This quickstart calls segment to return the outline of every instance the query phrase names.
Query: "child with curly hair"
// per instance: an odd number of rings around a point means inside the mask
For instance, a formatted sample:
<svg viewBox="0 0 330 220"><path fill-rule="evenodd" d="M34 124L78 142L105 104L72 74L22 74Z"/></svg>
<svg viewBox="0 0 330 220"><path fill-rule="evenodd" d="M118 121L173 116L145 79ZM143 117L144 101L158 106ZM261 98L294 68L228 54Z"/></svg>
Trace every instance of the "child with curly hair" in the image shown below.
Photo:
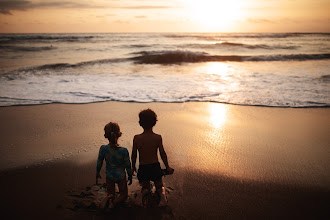
<svg viewBox="0 0 330 220"><path fill-rule="evenodd" d="M175 171L169 165L166 153L163 146L162 140L162 136L153 132L153 128L157 121L157 116L155 112L151 109L147 109L139 112L139 122L140 126L144 129L143 133L134 136L133 142L132 157L132 168L133 172L136 172L136 165L137 151L139 154L139 165L138 174L137 174L139 182L142 187L142 195L150 191L150 181L153 181L156 188L156 192L160 195L161 200L159 205L162 206L166 204L166 199L163 192L163 184L162 179L163 173L158 160L157 151L159 150L161 158L166 168L166 173L171 174Z"/></svg>

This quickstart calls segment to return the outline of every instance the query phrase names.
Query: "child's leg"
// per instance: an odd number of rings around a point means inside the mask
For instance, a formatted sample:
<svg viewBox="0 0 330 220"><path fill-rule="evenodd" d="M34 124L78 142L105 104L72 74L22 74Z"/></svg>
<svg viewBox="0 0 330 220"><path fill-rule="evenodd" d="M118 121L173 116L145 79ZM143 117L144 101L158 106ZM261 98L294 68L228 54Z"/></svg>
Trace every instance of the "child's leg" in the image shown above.
<svg viewBox="0 0 330 220"><path fill-rule="evenodd" d="M107 194L102 200L99 205L99 208L103 209L107 209L109 205L110 202L111 204L111 199L114 198L115 192L115 184L114 182L107 179L106 178Z"/></svg>
<svg viewBox="0 0 330 220"><path fill-rule="evenodd" d="M161 206L165 206L167 203L167 199L165 193L165 188L163 187L163 183L161 178L160 180L154 181L155 187L156 187L156 191L160 197L160 201L158 205Z"/></svg>
<svg viewBox="0 0 330 220"><path fill-rule="evenodd" d="M145 192L145 191L149 192L151 190L151 186L150 181L142 181L144 182L140 182L140 184L142 187L141 192Z"/></svg>
<svg viewBox="0 0 330 220"><path fill-rule="evenodd" d="M119 192L119 196L114 199L113 202L114 205L125 201L127 199L128 195L128 190L127 185L126 178L123 178L118 184Z"/></svg>
<svg viewBox="0 0 330 220"><path fill-rule="evenodd" d="M145 207L149 206L148 205L148 196L147 196L148 194L151 190L151 186L150 181L142 181L141 183L140 181L141 189L141 201L138 202L142 202L142 206Z"/></svg>
<svg viewBox="0 0 330 220"><path fill-rule="evenodd" d="M113 198L115 195L115 182L111 181L107 179L106 178L107 192L108 196L111 196L111 194Z"/></svg>
<svg viewBox="0 0 330 220"><path fill-rule="evenodd" d="M161 194L162 193L163 183L161 178L160 180L154 181L154 182L156 189L157 193Z"/></svg>

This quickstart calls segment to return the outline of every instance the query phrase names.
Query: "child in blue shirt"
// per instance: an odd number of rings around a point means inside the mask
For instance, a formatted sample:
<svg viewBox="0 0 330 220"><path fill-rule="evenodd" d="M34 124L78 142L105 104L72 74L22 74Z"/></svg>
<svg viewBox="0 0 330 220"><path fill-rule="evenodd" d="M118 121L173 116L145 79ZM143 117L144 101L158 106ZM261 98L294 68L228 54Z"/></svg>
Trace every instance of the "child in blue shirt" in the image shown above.
<svg viewBox="0 0 330 220"><path fill-rule="evenodd" d="M109 206L109 208L113 208L117 204L126 200L128 196L127 182L126 177L126 172L127 172L129 184L130 186L132 183L132 175L131 164L128 151L127 149L118 145L117 140L123 134L120 132L120 128L118 124L113 122L109 122L104 128L105 134L103 136L109 140L109 144L101 146L99 152L97 161L96 174L96 184L98 184L98 179L101 178L100 173L101 168L105 159L106 163L106 175L107 195L104 199L100 204L101 208L108 208L103 206ZM119 189L119 196L115 198L115 184L117 184Z"/></svg>

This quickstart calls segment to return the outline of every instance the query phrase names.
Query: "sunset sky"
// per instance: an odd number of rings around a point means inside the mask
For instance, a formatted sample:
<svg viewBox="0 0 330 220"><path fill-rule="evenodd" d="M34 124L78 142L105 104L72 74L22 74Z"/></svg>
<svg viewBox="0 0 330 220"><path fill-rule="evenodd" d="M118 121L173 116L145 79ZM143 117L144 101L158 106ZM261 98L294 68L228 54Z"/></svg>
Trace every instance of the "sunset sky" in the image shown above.
<svg viewBox="0 0 330 220"><path fill-rule="evenodd" d="M209 0L0 0L0 33L25 33L100 32L330 32L330 0L324 0Z"/></svg>

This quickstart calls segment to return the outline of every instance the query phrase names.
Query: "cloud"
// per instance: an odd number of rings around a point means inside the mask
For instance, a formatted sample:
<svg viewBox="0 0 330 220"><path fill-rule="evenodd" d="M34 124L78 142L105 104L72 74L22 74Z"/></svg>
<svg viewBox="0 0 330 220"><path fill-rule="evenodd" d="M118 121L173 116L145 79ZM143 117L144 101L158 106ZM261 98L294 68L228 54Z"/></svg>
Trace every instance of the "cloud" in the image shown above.
<svg viewBox="0 0 330 220"><path fill-rule="evenodd" d="M31 7L31 2L22 0L1 0L0 3L0 13L5 14L11 14L10 10L25 10L27 8Z"/></svg>
<svg viewBox="0 0 330 220"><path fill-rule="evenodd" d="M247 19L248 22L255 23L274 23L274 22L268 19L260 19L251 18Z"/></svg>
<svg viewBox="0 0 330 220"><path fill-rule="evenodd" d="M135 16L135 18L147 18L147 16Z"/></svg>
<svg viewBox="0 0 330 220"><path fill-rule="evenodd" d="M92 5L84 3L81 3L73 1L59 1L41 2L37 2L22 0L0 0L0 13L3 14L8 14L8 15L12 14L11 11L19 10L23 11L36 8L101 8L101 6L96 5Z"/></svg>
<svg viewBox="0 0 330 220"><path fill-rule="evenodd" d="M138 5L134 4L124 5L120 4L119 5L120 1L111 1L113 2L117 2L116 4L98 3L93 2L93 4L88 1L79 0L57 0L44 2L31 0L0 0L0 14L4 14L11 15L13 11L25 11L30 9L43 8L99 8L122 9L142 10L149 9L163 9L176 8L178 7L159 5Z"/></svg>
<svg viewBox="0 0 330 220"><path fill-rule="evenodd" d="M116 20L115 23L124 24L128 24L131 23L127 20Z"/></svg>
<svg viewBox="0 0 330 220"><path fill-rule="evenodd" d="M115 8L124 9L167 9L172 8L176 8L178 7L168 6L153 6L143 5L141 6L131 6L117 7Z"/></svg>

